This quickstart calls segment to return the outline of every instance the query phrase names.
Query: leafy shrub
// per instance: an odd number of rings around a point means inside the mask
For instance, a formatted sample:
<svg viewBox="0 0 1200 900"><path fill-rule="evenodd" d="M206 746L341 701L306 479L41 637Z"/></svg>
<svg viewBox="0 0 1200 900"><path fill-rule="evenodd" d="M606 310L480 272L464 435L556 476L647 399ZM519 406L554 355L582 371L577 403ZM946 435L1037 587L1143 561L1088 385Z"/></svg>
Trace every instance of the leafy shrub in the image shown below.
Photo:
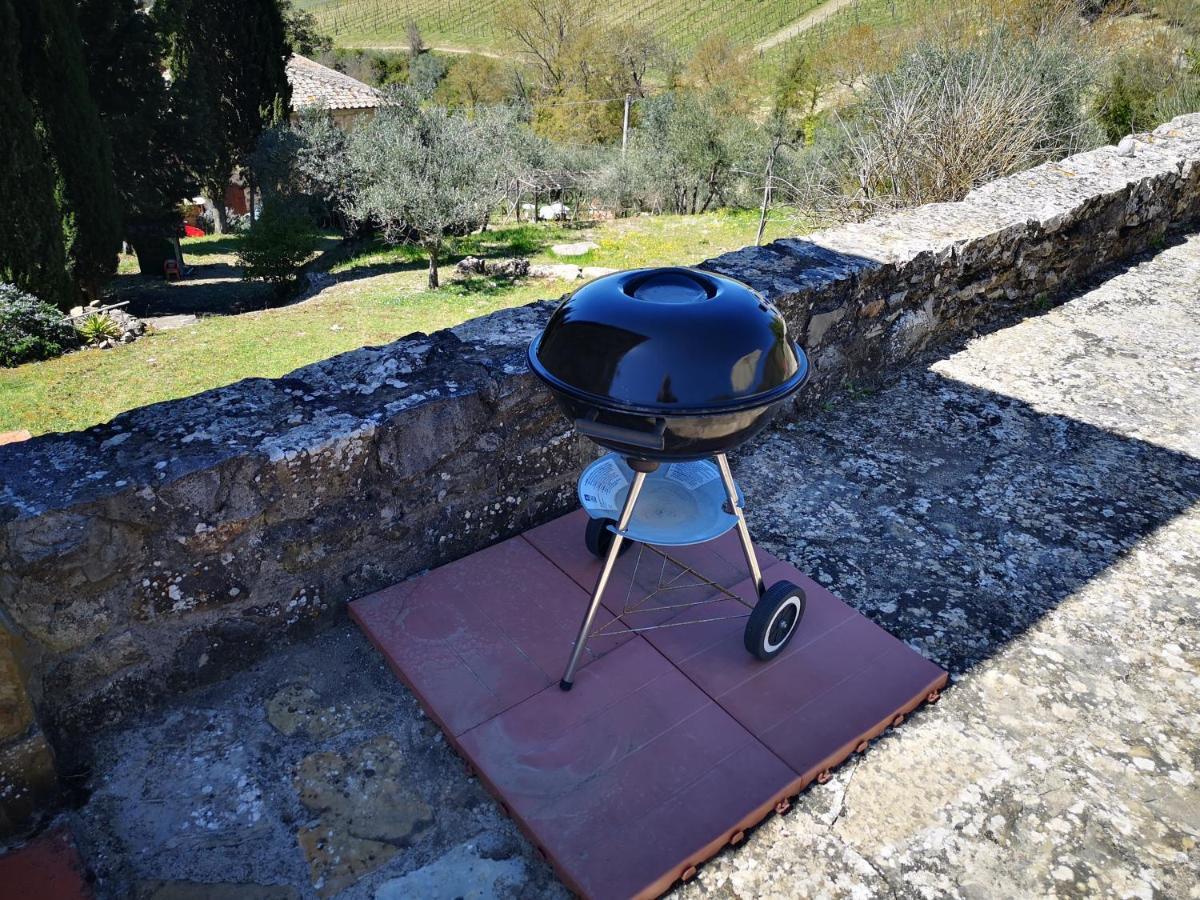
<svg viewBox="0 0 1200 900"><path fill-rule="evenodd" d="M243 268L243 277L248 280L261 280L275 285L282 289L298 278L300 268L312 254L316 246L317 236L310 218L298 201L275 198L266 201L260 216L242 240L238 252L238 259Z"/></svg>
<svg viewBox="0 0 1200 900"><path fill-rule="evenodd" d="M1159 124L1181 114L1200 110L1200 50L1186 49L1181 60L1171 43L1155 40L1119 55L1111 64L1105 79L1099 88L1095 102L1098 118L1110 143L1115 143L1128 134L1151 130Z"/></svg>
<svg viewBox="0 0 1200 900"><path fill-rule="evenodd" d="M426 52L413 59L409 66L407 74L407 83L410 89L423 99L431 97L441 81L446 76L448 65L441 56Z"/></svg>
<svg viewBox="0 0 1200 900"><path fill-rule="evenodd" d="M242 234L249 228L249 215L237 213L227 207L224 234ZM217 217L215 211L210 207L206 207L198 218L198 226L207 234L217 234Z"/></svg>
<svg viewBox="0 0 1200 900"><path fill-rule="evenodd" d="M360 81L380 87L402 83L407 79L409 67L410 54L406 52L393 52L340 47L321 54L318 58L319 62Z"/></svg>
<svg viewBox="0 0 1200 900"><path fill-rule="evenodd" d="M76 327L78 332L88 344L99 344L106 340L115 340L121 336L121 329L113 319L105 313L94 313L82 320Z"/></svg>
<svg viewBox="0 0 1200 900"><path fill-rule="evenodd" d="M78 345L79 339L69 321L60 311L11 285L0 283L0 367L12 367L28 362L53 358Z"/></svg>

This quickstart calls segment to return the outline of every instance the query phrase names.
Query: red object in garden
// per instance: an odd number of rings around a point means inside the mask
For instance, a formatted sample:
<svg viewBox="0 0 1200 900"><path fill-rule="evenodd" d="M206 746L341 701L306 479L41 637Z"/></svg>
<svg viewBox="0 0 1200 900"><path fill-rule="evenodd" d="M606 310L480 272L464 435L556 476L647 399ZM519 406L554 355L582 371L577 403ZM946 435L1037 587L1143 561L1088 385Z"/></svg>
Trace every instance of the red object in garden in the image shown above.
<svg viewBox="0 0 1200 900"><path fill-rule="evenodd" d="M764 579L790 579L808 597L804 626L776 657L765 663L747 653L742 642L743 618L704 619L749 609L753 602L719 597L712 604L659 611L659 624L690 625L600 636L587 644L571 693L558 689L559 668L602 564L579 540L588 517L582 510L350 604L352 616L474 770L571 888L587 898L655 897L726 845L740 843L746 831L812 783L828 781L828 772L943 688L947 674L786 563L756 549ZM736 533L706 543L672 549L672 557L736 587L738 597L755 598ZM646 571L630 553L617 560L600 615L619 617L626 592L646 589ZM715 589L703 583L681 590L680 603L702 599Z"/></svg>
<svg viewBox="0 0 1200 900"><path fill-rule="evenodd" d="M181 271L177 260L172 259L168 259L163 261L164 277L168 280L181 280Z"/></svg>
<svg viewBox="0 0 1200 900"><path fill-rule="evenodd" d="M205 232L198 227L190 224L185 224L184 229L185 237L201 237L205 236Z"/></svg>

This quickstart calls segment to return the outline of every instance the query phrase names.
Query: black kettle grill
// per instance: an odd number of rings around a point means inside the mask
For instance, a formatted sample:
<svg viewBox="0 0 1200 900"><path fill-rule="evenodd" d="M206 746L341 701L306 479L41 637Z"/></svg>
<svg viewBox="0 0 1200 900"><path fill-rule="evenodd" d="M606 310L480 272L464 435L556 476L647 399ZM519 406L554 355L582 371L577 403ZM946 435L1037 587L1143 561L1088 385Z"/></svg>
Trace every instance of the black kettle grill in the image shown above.
<svg viewBox="0 0 1200 900"><path fill-rule="evenodd" d="M800 588L786 581L765 588L726 455L770 423L779 405L803 386L809 371L807 357L789 336L787 325L777 308L748 286L736 280L695 269L676 267L634 270L601 277L579 288L561 304L527 352L531 369L550 389L577 431L610 450L626 464L607 463L630 477L624 489L611 471L607 476L623 495L616 518L605 516L583 489L584 482L608 457L592 465L581 481L581 498L591 517L585 538L590 551L605 560L560 686L569 690L584 645L594 633L591 628L618 555L633 541L671 560L659 547L665 532L635 510L649 477L652 490L680 493L682 484L701 485L719 477L725 492L722 507L702 534L669 536L674 545L710 540L735 526L759 596L746 627L745 643L749 651L764 661L783 651L804 612L805 598ZM726 595L730 592L693 573Z"/></svg>
<svg viewBox="0 0 1200 900"><path fill-rule="evenodd" d="M547 383L578 431L609 449L646 459L667 460L701 459L725 452L748 440L768 424L779 404L801 387L809 372L805 353L789 339L786 323L777 309L742 282L686 267L626 271L597 279L580 288L561 305L528 351L532 370Z"/></svg>

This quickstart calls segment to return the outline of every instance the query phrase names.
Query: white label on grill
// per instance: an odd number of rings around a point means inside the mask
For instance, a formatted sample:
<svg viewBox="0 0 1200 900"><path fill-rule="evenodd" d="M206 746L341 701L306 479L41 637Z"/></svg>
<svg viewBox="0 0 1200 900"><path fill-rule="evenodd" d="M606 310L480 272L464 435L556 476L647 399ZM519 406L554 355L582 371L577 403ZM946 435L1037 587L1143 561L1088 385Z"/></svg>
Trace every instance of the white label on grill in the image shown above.
<svg viewBox="0 0 1200 900"><path fill-rule="evenodd" d="M707 462L700 461L687 463L675 463L670 465L666 475L666 479L682 485L690 491L694 491L706 484L718 478L719 474L715 467Z"/></svg>
<svg viewBox="0 0 1200 900"><path fill-rule="evenodd" d="M616 461L610 458L588 469L581 480L580 487L581 496L586 504L605 509L617 509L617 495L628 483L624 474Z"/></svg>

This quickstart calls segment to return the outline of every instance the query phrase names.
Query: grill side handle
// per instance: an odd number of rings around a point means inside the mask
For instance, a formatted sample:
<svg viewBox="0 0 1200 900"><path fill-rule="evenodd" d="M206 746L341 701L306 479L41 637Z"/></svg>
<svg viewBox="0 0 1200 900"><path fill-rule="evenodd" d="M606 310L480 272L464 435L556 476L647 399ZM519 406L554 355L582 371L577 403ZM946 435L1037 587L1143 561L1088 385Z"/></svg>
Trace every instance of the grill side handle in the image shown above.
<svg viewBox="0 0 1200 900"><path fill-rule="evenodd" d="M655 420L655 431L643 431L600 422L592 418L576 418L574 424L577 432L588 437L615 442L645 449L660 451L664 449L665 439L666 419L658 416Z"/></svg>

